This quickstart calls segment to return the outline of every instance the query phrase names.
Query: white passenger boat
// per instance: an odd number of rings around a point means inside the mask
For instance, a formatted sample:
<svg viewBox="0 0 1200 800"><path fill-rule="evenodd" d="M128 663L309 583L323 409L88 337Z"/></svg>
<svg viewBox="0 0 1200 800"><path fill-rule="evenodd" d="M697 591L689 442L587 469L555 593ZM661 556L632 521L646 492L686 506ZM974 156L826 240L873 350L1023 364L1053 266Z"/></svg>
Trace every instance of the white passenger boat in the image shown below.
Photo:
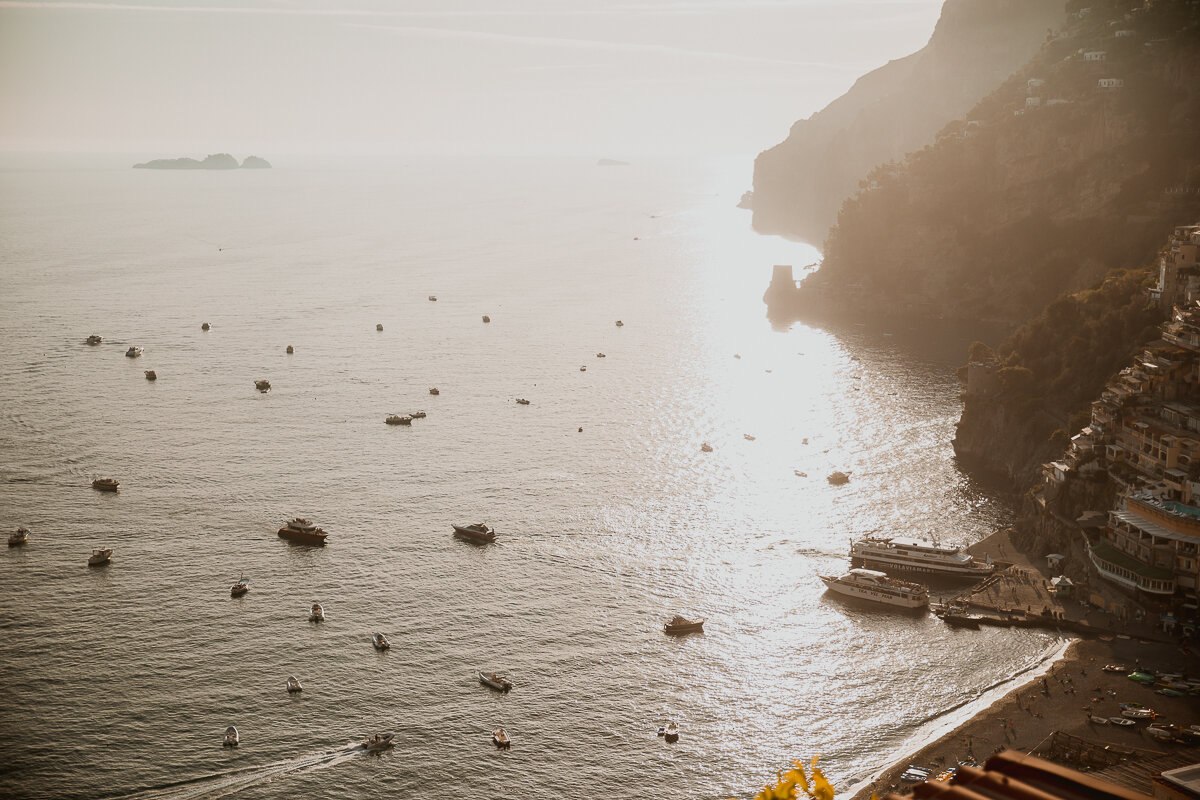
<svg viewBox="0 0 1200 800"><path fill-rule="evenodd" d="M374 647L378 650L386 650L390 648L390 643L382 633L377 632L372 635L372 640Z"/></svg>
<svg viewBox="0 0 1200 800"><path fill-rule="evenodd" d="M922 585L889 577L883 572L862 568L855 568L840 577L818 575L829 590L843 595L911 609L925 607L929 604L928 588Z"/></svg>
<svg viewBox="0 0 1200 800"><path fill-rule="evenodd" d="M286 682L286 688L289 693L293 693L302 691L303 687L298 679L293 675L288 678Z"/></svg>
<svg viewBox="0 0 1200 800"><path fill-rule="evenodd" d="M868 537L852 541L850 552L852 565L887 571L902 571L951 577L982 578L994 573L995 565L989 561L981 562L958 546L944 545L929 541L909 538L889 538Z"/></svg>
<svg viewBox="0 0 1200 800"><path fill-rule="evenodd" d="M228 726L224 734L223 745L225 747L235 747L239 744L240 738L237 729L233 726Z"/></svg>
<svg viewBox="0 0 1200 800"><path fill-rule="evenodd" d="M320 603L314 602L311 607L309 617L308 616L309 621L318 622L325 621L325 615L322 607Z"/></svg>

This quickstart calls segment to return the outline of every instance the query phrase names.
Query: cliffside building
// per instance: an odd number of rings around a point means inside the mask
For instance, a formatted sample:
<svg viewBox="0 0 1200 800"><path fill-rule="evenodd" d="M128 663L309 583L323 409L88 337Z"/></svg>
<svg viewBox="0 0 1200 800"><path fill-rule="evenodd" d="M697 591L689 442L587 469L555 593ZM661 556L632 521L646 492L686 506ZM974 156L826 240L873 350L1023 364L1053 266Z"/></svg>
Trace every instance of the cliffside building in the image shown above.
<svg viewBox="0 0 1200 800"><path fill-rule="evenodd" d="M1195 224L1176 227L1166 246L1160 251L1158 259L1159 272L1156 286L1149 293L1164 309L1176 306L1194 306L1196 300L1200 300L1200 222ZM1178 322L1179 313L1177 309L1175 316Z"/></svg>

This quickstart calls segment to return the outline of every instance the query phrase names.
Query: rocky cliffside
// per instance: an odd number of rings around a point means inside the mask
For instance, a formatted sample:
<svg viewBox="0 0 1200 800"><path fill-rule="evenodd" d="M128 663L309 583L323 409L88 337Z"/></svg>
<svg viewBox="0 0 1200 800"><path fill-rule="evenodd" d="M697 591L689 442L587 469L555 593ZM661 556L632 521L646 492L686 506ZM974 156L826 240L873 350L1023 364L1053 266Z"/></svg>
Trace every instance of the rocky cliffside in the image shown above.
<svg viewBox="0 0 1200 800"><path fill-rule="evenodd" d="M1056 296L1093 286L1112 269L1144 264L1175 225L1195 218L1200 209L1200 152L1196 133L1200 118L1200 9L1185 0L1162 0L1147 8L1132 0L1071 2L1075 17L1066 29L962 120L944 127L934 145L909 155L904 162L875 168L860 191L845 203L828 238L823 266L804 286L820 290L824 303L875 313L903 311L960 319L989 319L1014 326L1034 316ZM773 313L803 312L803 290L773 296Z"/></svg>
<svg viewBox="0 0 1200 800"><path fill-rule="evenodd" d="M895 160L932 142L938 129L961 116L1029 59L1045 40L1049 29L1058 27L1065 21L1065 0L948 0L927 47L907 57L892 62L860 78L847 93L810 118L795 123L785 141L757 157L754 175L754 227L763 232L788 234L819 245L834 222L843 201L857 189L862 178L877 165Z"/></svg>

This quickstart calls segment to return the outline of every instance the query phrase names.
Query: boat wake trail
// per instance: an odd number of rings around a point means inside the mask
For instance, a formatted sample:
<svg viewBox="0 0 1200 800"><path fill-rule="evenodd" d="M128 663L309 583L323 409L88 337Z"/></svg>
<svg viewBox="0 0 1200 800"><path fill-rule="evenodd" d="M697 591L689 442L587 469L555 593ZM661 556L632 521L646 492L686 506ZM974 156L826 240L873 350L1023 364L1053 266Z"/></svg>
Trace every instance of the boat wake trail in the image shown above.
<svg viewBox="0 0 1200 800"><path fill-rule="evenodd" d="M360 745L352 744L341 749L323 752L317 755L309 755L258 766L227 771L162 785L115 797L110 800L208 800L227 796L247 788L264 784L281 777L333 767L346 761L367 754Z"/></svg>

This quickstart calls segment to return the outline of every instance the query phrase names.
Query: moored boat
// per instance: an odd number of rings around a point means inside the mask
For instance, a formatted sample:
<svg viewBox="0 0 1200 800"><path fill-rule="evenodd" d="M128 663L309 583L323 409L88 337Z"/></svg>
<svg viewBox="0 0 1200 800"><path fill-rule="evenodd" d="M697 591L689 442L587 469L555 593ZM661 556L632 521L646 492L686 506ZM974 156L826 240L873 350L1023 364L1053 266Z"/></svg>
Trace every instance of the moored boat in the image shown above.
<svg viewBox="0 0 1200 800"><path fill-rule="evenodd" d="M390 642L382 633L378 632L372 635L372 642L374 647L378 650L386 650L390 648Z"/></svg>
<svg viewBox="0 0 1200 800"><path fill-rule="evenodd" d="M8 538L8 546L11 547L25 544L28 540L28 530L23 527L18 527L15 532L10 534Z"/></svg>
<svg viewBox="0 0 1200 800"><path fill-rule="evenodd" d="M484 673L481 671L476 671L480 682L492 688L506 693L511 690L513 684L504 677L495 673Z"/></svg>
<svg viewBox="0 0 1200 800"><path fill-rule="evenodd" d="M517 398L516 401L517 404L526 405L530 405L531 401L527 399L523 398Z"/></svg>
<svg viewBox="0 0 1200 800"><path fill-rule="evenodd" d="M950 577L983 578L995 572L995 565L989 562L980 562L959 546L945 545L923 540L897 537L892 538L867 537L852 542L850 552L852 565L887 571L903 571Z"/></svg>
<svg viewBox="0 0 1200 800"><path fill-rule="evenodd" d="M263 393L270 391L271 387L270 380L262 379L255 381L255 388L259 391Z"/></svg>
<svg viewBox="0 0 1200 800"><path fill-rule="evenodd" d="M466 541L482 544L496 541L496 535L493 529L482 523L475 523L466 525L452 524L455 536Z"/></svg>
<svg viewBox="0 0 1200 800"><path fill-rule="evenodd" d="M1129 727L1135 724L1134 720L1118 716L1114 716L1107 718L1110 724L1122 727Z"/></svg>
<svg viewBox="0 0 1200 800"><path fill-rule="evenodd" d="M286 690L290 693L302 692L303 687L298 679L294 675L288 677L286 681Z"/></svg>
<svg viewBox="0 0 1200 800"><path fill-rule="evenodd" d="M511 743L510 739L505 729L502 727L493 731L492 739L497 748L504 749L508 749Z"/></svg>
<svg viewBox="0 0 1200 800"><path fill-rule="evenodd" d="M102 341L102 337L98 335L93 334L88 336L86 340L86 344L91 345L99 345Z"/></svg>
<svg viewBox="0 0 1200 800"><path fill-rule="evenodd" d="M210 330L210 325L211 324L206 321L202 322L201 329L202 331L206 331Z"/></svg>
<svg viewBox="0 0 1200 800"><path fill-rule="evenodd" d="M911 609L925 607L929 603L928 588L922 585L889 577L883 572L861 568L854 568L840 577L819 575L822 582L832 591L843 595Z"/></svg>
<svg viewBox="0 0 1200 800"><path fill-rule="evenodd" d="M671 635L683 635L696 632L702 632L704 623L707 619L691 620L687 619L679 615L676 615L664 625L664 633Z"/></svg>
<svg viewBox="0 0 1200 800"><path fill-rule="evenodd" d="M663 737L666 742L671 743L678 741L679 737L679 728L673 721L669 721L664 729Z"/></svg>
<svg viewBox="0 0 1200 800"><path fill-rule="evenodd" d="M427 413L422 410L418 410L410 413L409 416L414 420L419 419L423 419L427 417Z"/></svg>
<svg viewBox="0 0 1200 800"><path fill-rule="evenodd" d="M394 734L389 733L385 734L378 734L363 741L362 746L367 752L374 752L383 750L393 746L394 742Z"/></svg>
<svg viewBox="0 0 1200 800"><path fill-rule="evenodd" d="M109 478L97 478L92 481L92 487L100 491L117 492L119 488L119 483L117 480Z"/></svg>
<svg viewBox="0 0 1200 800"><path fill-rule="evenodd" d="M155 370L145 370L144 373L145 378L149 381L153 381L157 380L157 375Z"/></svg>
<svg viewBox="0 0 1200 800"><path fill-rule="evenodd" d="M411 425L412 421L412 417L407 415L399 415L393 414L385 417L385 423L389 425Z"/></svg>
<svg viewBox="0 0 1200 800"><path fill-rule="evenodd" d="M94 549L87 562L89 566L97 566L106 564L110 562L113 551L110 547L105 549Z"/></svg>
<svg viewBox="0 0 1200 800"><path fill-rule="evenodd" d="M239 577L238 581L233 584L230 590L231 597L238 597L248 593L248 578L243 577Z"/></svg>
<svg viewBox="0 0 1200 800"><path fill-rule="evenodd" d="M441 390L437 387L430 387L429 390L429 394L432 395L439 395Z"/></svg>
<svg viewBox="0 0 1200 800"><path fill-rule="evenodd" d="M310 613L308 617L309 621L316 622L323 622L326 618L321 604L317 602L313 602L310 609Z"/></svg>
<svg viewBox="0 0 1200 800"><path fill-rule="evenodd" d="M133 358L140 357L144 352L144 348L136 346L130 346L127 350L125 354L128 357Z"/></svg>
<svg viewBox="0 0 1200 800"><path fill-rule="evenodd" d="M239 744L240 738L236 727L232 726L228 726L225 732L223 740L223 747L235 747Z"/></svg>
<svg viewBox="0 0 1200 800"><path fill-rule="evenodd" d="M323 546L326 541L327 533L305 518L293 518L283 527L279 529L278 535L283 538L304 544Z"/></svg>

